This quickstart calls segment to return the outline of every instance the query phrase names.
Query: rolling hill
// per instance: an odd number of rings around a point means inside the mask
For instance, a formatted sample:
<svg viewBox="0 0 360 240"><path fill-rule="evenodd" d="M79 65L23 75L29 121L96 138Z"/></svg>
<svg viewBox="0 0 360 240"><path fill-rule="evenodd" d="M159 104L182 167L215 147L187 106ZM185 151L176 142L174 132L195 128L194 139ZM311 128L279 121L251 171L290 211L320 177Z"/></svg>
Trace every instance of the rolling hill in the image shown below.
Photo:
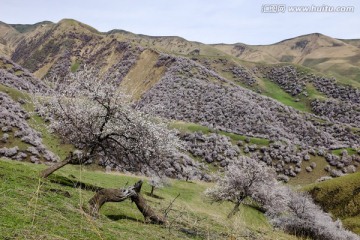
<svg viewBox="0 0 360 240"><path fill-rule="evenodd" d="M270 45L256 45L234 44L227 45L225 44L215 44L214 47L240 59L253 62L278 63L292 63L312 68L316 70L339 78L343 78L351 81L360 82L360 70L359 68L360 50L358 46L358 40L346 40L336 39L317 33L301 36L286 40Z"/></svg>
<svg viewBox="0 0 360 240"><path fill-rule="evenodd" d="M11 54L2 58L3 84L20 89L14 85L26 77L21 72L29 75L28 69L34 76L27 79L45 78L55 74L60 79L84 67L98 69L98 76L116 79L119 88L131 95L139 110L153 109L157 115L175 121L192 122L206 127L215 132L221 131L242 136L261 138L271 142L281 141L284 145L282 149L284 155L278 159L274 156L270 157L278 168L278 173L295 176L307 167L301 167L304 158L319 148L326 151L319 157L335 166L346 167L357 161L356 156L343 166L336 161L343 161L334 157L335 161L325 160L326 153L331 154L333 149L349 149L355 153L359 145L360 131L357 126L360 121L359 102L360 93L356 85L344 85L343 81L329 77L310 68L286 64L275 64L269 59L261 63L242 61L229 49L230 45L207 45L196 42L190 42L178 37L154 37L134 34L126 31L116 30L102 33L87 25L71 19L65 19L57 23L43 22L32 25L14 25L1 23L0 37L6 41L6 47ZM319 34L310 34L278 43L270 46L258 46L255 50L279 57L280 53L297 55L295 63L299 64L316 51L321 55L334 53L328 48L349 46L350 50L342 51L349 55L354 46ZM267 162L267 153L255 147L253 156ZM210 157L205 152L199 156L204 162ZM291 150L291 145L302 146L300 150ZM226 166L228 159L225 156L221 165ZM286 157L295 158L294 160L281 160ZM249 144L245 144L242 148L247 149ZM297 164L297 171L291 164ZM335 53L330 59L336 59Z"/></svg>
<svg viewBox="0 0 360 240"><path fill-rule="evenodd" d="M64 19L57 23L46 21L35 24L7 24L0 21L0 111L4 118L0 120L0 156L16 160L50 164L57 161L57 156L63 159L72 147L64 144L46 128L46 120L36 114L29 97L32 92L49 90L45 80L51 80L54 75L60 81L72 74L84 69L96 69L95 77L115 80L114 87L131 95L134 108L153 114L169 121L169 127L177 129L178 135L185 143L185 160L179 165L176 158L170 172L179 179L186 179L185 175L175 173L187 166L203 173L192 177L196 179L211 180L211 174L222 169L239 156L245 155L266 163L274 168L279 180L295 185L310 184L325 176L338 177L345 179L343 175L359 171L360 155L360 60L359 40L346 40L336 39L316 33L302 36L265 46L253 46L242 44L218 44L208 45L174 36L158 37L139 35L122 30L114 30L104 33L76 20ZM192 188L176 181L180 191L197 191L204 188L201 182ZM347 226L357 231L358 226L350 223L346 215L339 215L337 211L329 207L329 211L349 222ZM19 168L23 165L12 165L5 161L3 169ZM207 221L203 227L213 221L213 213L206 213ZM34 170L24 173L26 179L41 167L30 167ZM89 173L90 177L107 179L106 175ZM221 225L215 234L221 234L229 225ZM107 219L102 220L106 226L114 224ZM261 235L266 239L274 237L269 233ZM198 206L190 206L199 210L200 216L204 210ZM36 179L31 177L32 187L36 187ZM172 193L165 191L166 199L169 200ZM177 237L181 238L187 236L182 232ZM21 182L18 188L23 188L25 183ZM68 190L72 196L76 190ZM42 229L39 234L50 230ZM13 217L7 214L8 221ZM77 220L82 221L80 213ZM51 234L57 235L56 229ZM163 229L158 233L163 236ZM65 215L58 215L66 219Z"/></svg>

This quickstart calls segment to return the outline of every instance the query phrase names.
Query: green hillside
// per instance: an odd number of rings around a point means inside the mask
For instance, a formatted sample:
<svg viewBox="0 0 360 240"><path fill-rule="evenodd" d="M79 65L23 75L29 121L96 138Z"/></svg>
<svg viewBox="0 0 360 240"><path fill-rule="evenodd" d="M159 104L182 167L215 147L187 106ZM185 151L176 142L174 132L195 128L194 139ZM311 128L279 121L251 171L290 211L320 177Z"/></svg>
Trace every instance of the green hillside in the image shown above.
<svg viewBox="0 0 360 240"><path fill-rule="evenodd" d="M336 218L340 218L345 226L360 235L360 173L354 173L339 178L333 179L323 182L310 185L305 188L311 195L314 199L325 211L329 212Z"/></svg>
<svg viewBox="0 0 360 240"><path fill-rule="evenodd" d="M168 216L169 224L165 227L144 223L143 217L134 204L127 200L121 203L108 203L103 206L100 218L95 220L85 213L88 201L95 193L91 191L72 187L72 185L79 181L100 187L117 188L132 184L141 178L137 177L115 173L108 174L81 167L67 166L48 179L42 181L37 177L39 171L46 166L11 161L2 159L0 163L0 197L2 209L0 213L0 231L5 239L250 239L296 239L295 237L273 230L262 213L250 207L243 206L240 212L233 218L229 220L226 217L232 206L228 204L212 205L203 199L202 192L211 184L202 182L188 182L175 180L171 180L171 186L154 191L158 198L151 198L145 194L150 191L149 185L145 184L142 191L151 206L159 212L163 211L175 197L179 194Z"/></svg>

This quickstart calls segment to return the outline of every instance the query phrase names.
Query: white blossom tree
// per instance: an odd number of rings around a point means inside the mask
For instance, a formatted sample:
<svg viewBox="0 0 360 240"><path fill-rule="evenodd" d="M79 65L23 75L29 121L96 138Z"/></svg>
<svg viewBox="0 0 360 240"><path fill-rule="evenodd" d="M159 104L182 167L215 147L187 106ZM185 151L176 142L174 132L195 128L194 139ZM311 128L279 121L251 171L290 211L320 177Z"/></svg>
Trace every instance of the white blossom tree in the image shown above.
<svg viewBox="0 0 360 240"><path fill-rule="evenodd" d="M162 188L169 185L170 184L168 180L165 176L159 176L155 175L151 177L148 182L151 187L151 189L150 196L155 197L154 192L156 188Z"/></svg>
<svg viewBox="0 0 360 240"><path fill-rule="evenodd" d="M273 181L275 175L263 164L247 157L240 157L239 160L228 165L224 176L220 178L215 186L206 190L205 194L212 202L216 202L229 201L235 204L233 209L228 216L229 218L239 211L239 207L243 201L247 197L251 197L257 195L257 191L260 189L264 182Z"/></svg>
<svg viewBox="0 0 360 240"><path fill-rule="evenodd" d="M280 228L289 233L303 237L314 239L329 240L336 240L340 239L347 240L358 240L359 236L343 228L339 220L333 221L330 215L326 213L312 201L311 197L304 193L297 192L276 181L271 169L256 161L246 157L241 157L239 162L235 162L229 165L225 172L224 176L220 178L215 186L205 191L206 196L212 201L216 202L229 201L235 203L234 209L230 212L229 217L236 213L241 203L246 197L250 197L260 205L262 211L265 212L271 223L276 227Z"/></svg>
<svg viewBox="0 0 360 240"><path fill-rule="evenodd" d="M147 168L156 172L157 163L165 156L177 151L177 148L181 146L180 142L174 133L170 131L162 121L132 108L127 96L122 93L111 79L97 79L92 71L86 70L71 75L66 80L53 82L54 88L45 96L36 94L34 100L39 113L50 120L50 128L59 135L64 142L72 144L83 152L82 156L71 154L65 160L54 165L44 171L42 176L46 177L56 170L69 163L82 163L89 160L106 162L125 165L136 171Z"/></svg>
<svg viewBox="0 0 360 240"><path fill-rule="evenodd" d="M133 109L127 97L119 91L117 86L110 78L98 79L92 71L82 71L71 75L66 80L53 82L53 89L46 94L35 94L33 99L35 103L39 114L49 120L49 126L64 142L72 144L82 152L71 152L66 159L53 165L42 172L42 177L46 177L58 169L68 164L80 164L90 160L94 162L99 161L126 166L134 171L140 171L146 168L148 172L152 172L156 174L159 170L160 162L165 161L167 156L177 151L181 144L177 137L167 127L161 120ZM140 195L141 181L133 186L123 189L104 189L98 192L89 200L91 214L96 217L99 210L105 202L119 202L131 197L146 219L154 223L165 224L165 219L157 214L147 205L145 199Z"/></svg>

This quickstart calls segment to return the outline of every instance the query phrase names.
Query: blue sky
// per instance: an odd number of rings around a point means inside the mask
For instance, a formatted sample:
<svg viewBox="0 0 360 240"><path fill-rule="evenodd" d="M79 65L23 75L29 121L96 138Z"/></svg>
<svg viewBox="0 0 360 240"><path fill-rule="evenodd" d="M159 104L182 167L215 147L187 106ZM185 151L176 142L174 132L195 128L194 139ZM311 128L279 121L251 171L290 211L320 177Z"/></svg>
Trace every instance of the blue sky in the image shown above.
<svg viewBox="0 0 360 240"><path fill-rule="evenodd" d="M206 43L233 43L240 42L250 44L271 44L289 38L309 33L318 32L334 37L347 39L360 38L360 0L345 0L341 1L329 0L219 0L119 0L63 0L59 1L51 0L0 0L0 21L8 23L34 23L45 20L56 22L64 18L72 18L92 26L101 31L108 31L112 29L121 29L136 33L156 36L173 35L184 37L189 40L198 41ZM320 6L324 5L333 6L354 6L354 13L291 13L287 11L283 13L262 13L261 8L267 4L285 4L287 8L291 6Z"/></svg>

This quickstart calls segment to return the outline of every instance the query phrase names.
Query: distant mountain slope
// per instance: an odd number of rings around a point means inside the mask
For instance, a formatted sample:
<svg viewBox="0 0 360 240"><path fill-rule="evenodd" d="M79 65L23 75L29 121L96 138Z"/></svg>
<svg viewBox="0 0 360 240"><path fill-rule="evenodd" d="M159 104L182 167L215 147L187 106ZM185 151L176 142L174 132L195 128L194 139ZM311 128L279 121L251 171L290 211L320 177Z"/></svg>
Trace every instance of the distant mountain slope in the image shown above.
<svg viewBox="0 0 360 240"><path fill-rule="evenodd" d="M194 55L203 54L218 56L224 55L222 52L210 46L196 42L191 42L179 37L154 37L142 35L138 35L128 32L120 30L113 30L106 33L101 33L89 26L71 19L65 19L56 24L48 22L43 22L32 25L10 25L2 23L0 31L0 38L7 42L5 44L9 50L3 52L8 54L13 60L35 73L36 76L41 78L50 72L55 64L66 59L66 64L70 66L79 62L88 64L95 63L102 68L101 71L105 72L122 57L114 50L122 50L116 49L116 44L125 42L129 45L155 49L161 52L180 54L190 54Z"/></svg>
<svg viewBox="0 0 360 240"><path fill-rule="evenodd" d="M2 22L0 22L0 55L3 56L11 57L12 52L11 45L12 47L12 43L10 42L16 41L16 37L18 36L18 32L13 28L9 25L6 24Z"/></svg>
<svg viewBox="0 0 360 240"><path fill-rule="evenodd" d="M299 64L316 69L317 70L329 74L333 74L337 77L342 76L360 82L360 57L359 40L345 40L335 39L318 33L314 33L282 41L271 45L267 45L223 44L212 45L216 48L243 60L256 62L275 63L283 62Z"/></svg>
<svg viewBox="0 0 360 240"><path fill-rule="evenodd" d="M360 48L360 39L338 39L340 40L347 43L359 48Z"/></svg>
<svg viewBox="0 0 360 240"><path fill-rule="evenodd" d="M53 25L54 23L50 21L43 21L38 23L32 24L8 24L12 27L18 31L18 32L23 33L31 31L35 29L40 26L41 27L43 27L47 25Z"/></svg>
<svg viewBox="0 0 360 240"><path fill-rule="evenodd" d="M0 53L5 54L34 73L37 77L42 78L51 71L54 64L67 58L67 65L76 65L81 62L89 64L89 60L102 67L103 72L107 71L119 58L118 53L106 51L111 49L115 42L125 42L134 46L140 46L144 48L150 48L163 53L185 55L189 57L206 56L207 58L216 57L229 59L234 58L263 64L288 63L299 64L336 77L339 82L360 88L360 47L359 40L344 40L336 39L317 33L297 37L269 45L221 44L208 45L197 42L188 41L180 37L172 36L157 37L135 34L122 30L113 30L105 33L101 33L89 26L71 19L65 19L56 24L46 21L31 25L23 24L10 24L0 23ZM108 53L110 61L105 62L104 58Z"/></svg>

